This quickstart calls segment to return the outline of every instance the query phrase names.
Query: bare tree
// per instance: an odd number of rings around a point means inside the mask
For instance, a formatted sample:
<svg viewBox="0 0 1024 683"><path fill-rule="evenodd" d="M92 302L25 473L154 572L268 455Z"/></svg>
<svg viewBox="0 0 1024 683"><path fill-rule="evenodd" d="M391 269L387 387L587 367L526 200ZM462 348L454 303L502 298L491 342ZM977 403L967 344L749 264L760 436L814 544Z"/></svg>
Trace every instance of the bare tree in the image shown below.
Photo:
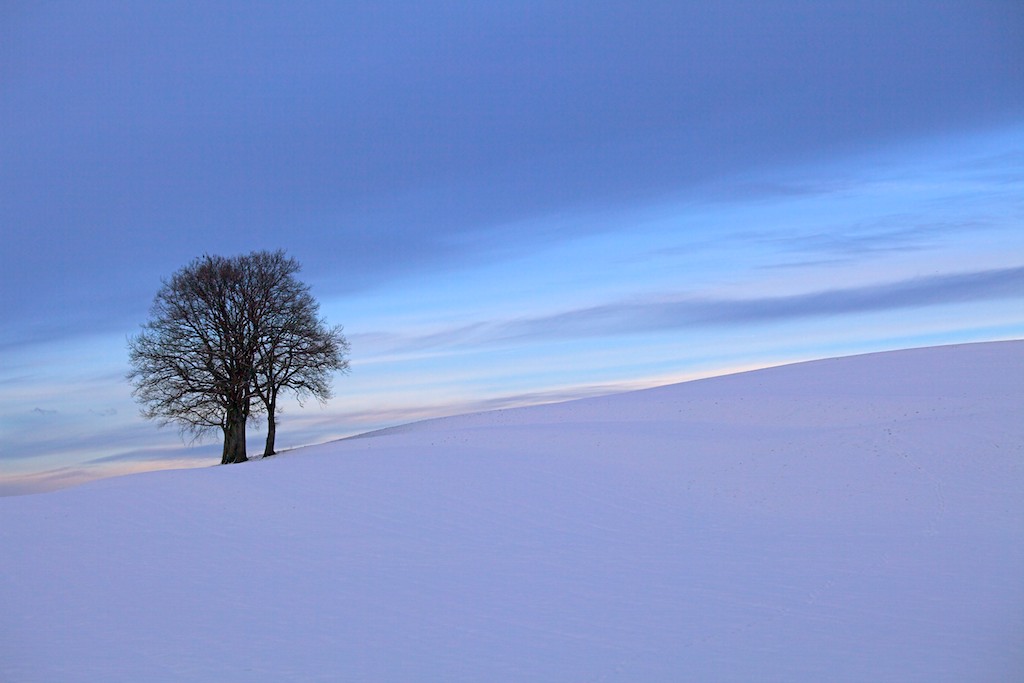
<svg viewBox="0 0 1024 683"><path fill-rule="evenodd" d="M293 393L300 403L310 396L322 403L331 397L330 379L333 373L348 371L347 355L349 347L340 327L328 327L325 321L319 318L319 305L309 291L309 287L295 278L301 267L295 259L287 258L283 251L254 253L247 257L247 270L253 277L252 290L255 294L253 318L258 324L256 355L254 365L255 377L253 386L267 416L267 435L263 457L275 455L277 400L283 391Z"/></svg>
<svg viewBox="0 0 1024 683"><path fill-rule="evenodd" d="M306 286L294 278L300 265L280 252L257 252L239 257L202 256L173 275L156 294L150 318L139 334L129 340L130 379L134 386L133 394L142 405L144 417L175 424L196 438L219 428L223 434L222 464L246 461L246 424L252 414L268 412L267 454L273 453L276 401L281 390L293 390L300 399L311 395L322 401L330 396L331 372L347 370L347 343L339 328L328 328L318 317L318 306Z"/></svg>

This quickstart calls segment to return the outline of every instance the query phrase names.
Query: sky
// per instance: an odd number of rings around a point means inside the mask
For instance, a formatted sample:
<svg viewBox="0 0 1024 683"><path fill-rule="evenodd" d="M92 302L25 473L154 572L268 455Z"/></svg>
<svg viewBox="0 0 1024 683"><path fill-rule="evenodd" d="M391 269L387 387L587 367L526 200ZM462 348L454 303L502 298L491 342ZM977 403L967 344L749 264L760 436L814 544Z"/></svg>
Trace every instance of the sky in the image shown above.
<svg viewBox="0 0 1024 683"><path fill-rule="evenodd" d="M0 493L22 493L146 469L217 463L218 443L185 444L176 431L141 419L127 380L127 340L145 320L160 282L196 256L281 248L298 260L328 323L343 325L351 346L351 374L334 379L335 397L326 404L288 405L278 428L278 445L297 446L427 417L600 394L800 360L898 348L1024 337L1024 6L1017 2L539 2L37 3L13 1L0 6L0 454ZM250 451L261 447L260 425L252 425Z"/></svg>

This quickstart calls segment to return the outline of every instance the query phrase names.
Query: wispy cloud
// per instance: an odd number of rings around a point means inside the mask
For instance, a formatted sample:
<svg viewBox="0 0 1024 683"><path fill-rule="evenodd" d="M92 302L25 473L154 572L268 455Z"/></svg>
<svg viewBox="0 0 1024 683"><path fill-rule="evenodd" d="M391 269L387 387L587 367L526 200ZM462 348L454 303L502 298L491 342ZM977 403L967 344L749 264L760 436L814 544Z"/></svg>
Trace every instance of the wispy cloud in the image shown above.
<svg viewBox="0 0 1024 683"><path fill-rule="evenodd" d="M524 392L493 397L450 402L440 405L424 405L395 408L385 408L360 411L344 411L327 415L316 421L302 421L311 434L323 437L328 427L348 426L358 431L354 435L339 437L343 439L365 438L407 429L413 424L445 417L582 399L656 386L659 382L630 381L569 386L544 391Z"/></svg>
<svg viewBox="0 0 1024 683"><path fill-rule="evenodd" d="M998 185L1024 183L1024 149L1014 149L956 164L954 171L965 172L974 179L989 183L994 183Z"/></svg>
<svg viewBox="0 0 1024 683"><path fill-rule="evenodd" d="M810 256L813 260L796 262L786 261L770 266L774 268L823 263L845 262L879 254L922 251L933 248L949 237L971 231L992 228L991 222L979 218L957 221L927 221L918 216L900 214L880 217L871 221L840 228L835 227L789 235L775 233L753 237L759 241L775 247L783 253L799 257Z"/></svg>
<svg viewBox="0 0 1024 683"><path fill-rule="evenodd" d="M133 463L148 462L179 462L207 464L216 463L215 455L219 453L221 447L217 444L208 444L204 446L189 447L179 446L175 447L171 446L161 448L147 447L111 455L93 458L82 463L84 465L107 464L129 462Z"/></svg>
<svg viewBox="0 0 1024 683"><path fill-rule="evenodd" d="M695 326L740 325L794 319L900 309L980 300L1024 297L1024 267L918 278L891 283L786 296L739 299L688 299L643 303L622 303L583 309L507 324L497 336L506 338L543 335L559 337L651 331Z"/></svg>
<svg viewBox="0 0 1024 683"><path fill-rule="evenodd" d="M1024 298L1024 266L1009 268L915 278L882 284L827 290L783 296L728 299L687 297L660 299L656 301L627 301L571 310L549 315L460 326L416 336L373 334L365 339L391 344L381 350L387 353L420 352L444 348L464 348L476 345L516 341L560 339L607 335L620 335L698 327L734 326L951 304L973 301Z"/></svg>
<svg viewBox="0 0 1024 683"><path fill-rule="evenodd" d="M101 459L79 465L62 467L20 475L0 477L0 496L12 496L42 493L75 486L100 479L166 469L181 469L206 466L211 464L210 457L203 460L164 454L164 457L119 459L115 461L105 461Z"/></svg>
<svg viewBox="0 0 1024 683"><path fill-rule="evenodd" d="M113 408L106 408L102 409L89 409L89 413L96 416L103 417L111 417L117 415L118 413L117 409Z"/></svg>

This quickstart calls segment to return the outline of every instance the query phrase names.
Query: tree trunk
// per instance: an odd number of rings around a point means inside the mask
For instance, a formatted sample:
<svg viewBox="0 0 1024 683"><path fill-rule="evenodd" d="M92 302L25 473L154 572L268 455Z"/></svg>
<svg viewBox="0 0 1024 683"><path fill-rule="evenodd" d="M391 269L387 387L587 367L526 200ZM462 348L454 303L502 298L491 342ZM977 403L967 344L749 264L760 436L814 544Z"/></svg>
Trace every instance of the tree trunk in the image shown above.
<svg viewBox="0 0 1024 683"><path fill-rule="evenodd" d="M266 442L263 457L275 455L276 451L275 452L276 423L273 408L268 409L267 422L268 424Z"/></svg>
<svg viewBox="0 0 1024 683"><path fill-rule="evenodd" d="M238 463L247 461L246 450L246 417L241 411L229 410L227 416L224 432L224 445L222 455L222 464Z"/></svg>
<svg viewBox="0 0 1024 683"><path fill-rule="evenodd" d="M263 457L275 455L276 423L275 413L276 409L276 400L277 390L272 386L268 388L264 402L267 412L267 422L268 428Z"/></svg>
<svg viewBox="0 0 1024 683"><path fill-rule="evenodd" d="M278 393L271 388L269 391L270 398L266 401L266 445L263 450L263 457L272 456L277 452L273 450L273 442L278 434L278 421L273 416L274 411L278 405Z"/></svg>

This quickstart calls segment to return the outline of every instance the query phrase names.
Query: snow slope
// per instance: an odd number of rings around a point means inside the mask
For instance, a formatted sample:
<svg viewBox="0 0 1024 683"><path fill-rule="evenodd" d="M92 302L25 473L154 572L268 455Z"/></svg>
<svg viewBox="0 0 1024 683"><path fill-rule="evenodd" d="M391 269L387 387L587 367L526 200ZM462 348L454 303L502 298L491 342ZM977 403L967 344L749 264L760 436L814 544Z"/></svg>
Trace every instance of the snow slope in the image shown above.
<svg viewBox="0 0 1024 683"><path fill-rule="evenodd" d="M0 498L0 681L40 681L1021 681L1024 669L1024 341L911 350L806 363L570 403L478 414L418 423L245 465L136 475L42 495Z"/></svg>

